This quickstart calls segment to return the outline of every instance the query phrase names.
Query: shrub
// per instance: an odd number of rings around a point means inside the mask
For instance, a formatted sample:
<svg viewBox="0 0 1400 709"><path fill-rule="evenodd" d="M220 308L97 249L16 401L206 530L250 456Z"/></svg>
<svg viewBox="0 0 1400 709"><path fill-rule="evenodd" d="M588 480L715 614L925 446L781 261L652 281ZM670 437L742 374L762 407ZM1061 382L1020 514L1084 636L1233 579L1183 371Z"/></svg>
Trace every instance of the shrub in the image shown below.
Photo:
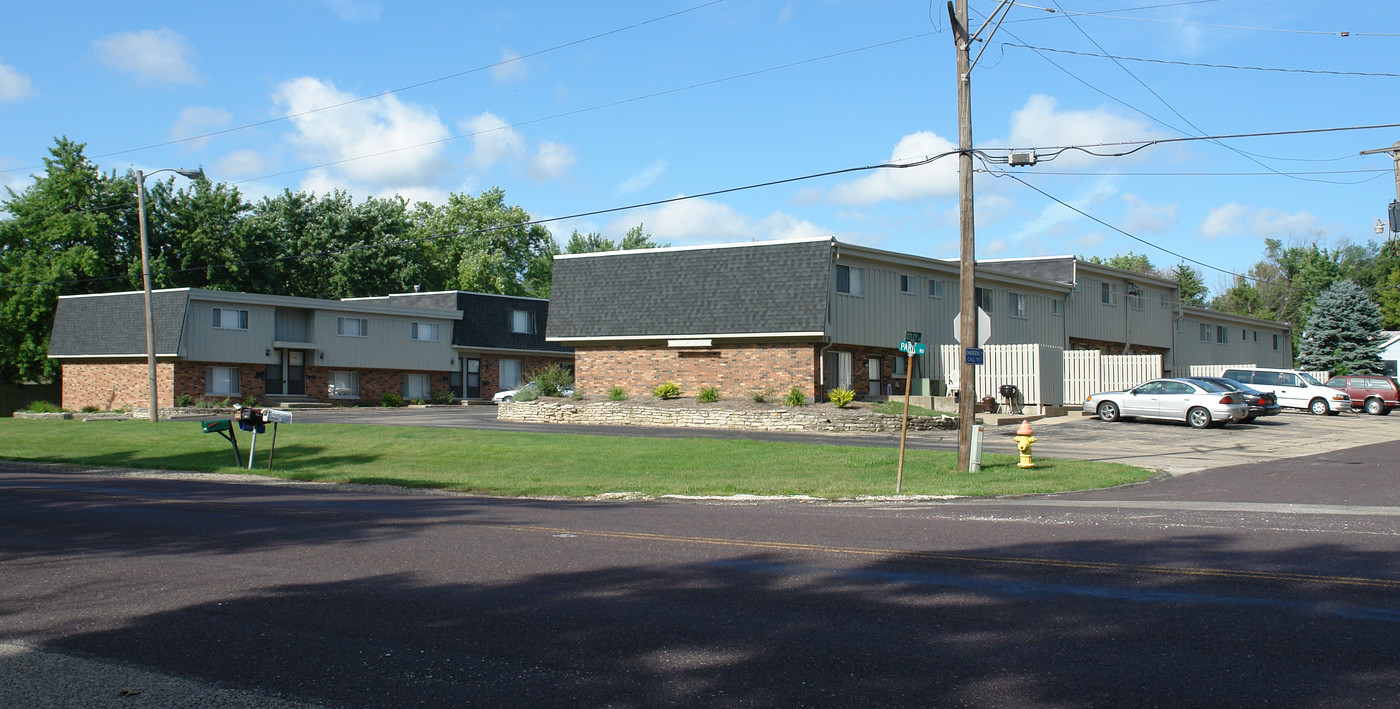
<svg viewBox="0 0 1400 709"><path fill-rule="evenodd" d="M443 390L441 391L436 391L431 393L430 400L433 404L445 405L453 403L456 395L450 390Z"/></svg>
<svg viewBox="0 0 1400 709"><path fill-rule="evenodd" d="M720 400L720 395L717 387L706 387L701 388L696 398L699 403L714 403Z"/></svg>
<svg viewBox="0 0 1400 709"><path fill-rule="evenodd" d="M410 405L421 406L426 403L424 399L413 399L408 402Z"/></svg>
<svg viewBox="0 0 1400 709"><path fill-rule="evenodd" d="M576 401L581 401L584 399L584 395L580 391L576 391L570 396L571 400Z"/></svg>
<svg viewBox="0 0 1400 709"><path fill-rule="evenodd" d="M188 394L182 394L175 398L175 404L177 407L184 408L192 407L194 405L195 401L194 397Z"/></svg>
<svg viewBox="0 0 1400 709"><path fill-rule="evenodd" d="M385 392L380 399L380 405L383 407L400 407L404 406L404 400L399 394L391 392Z"/></svg>
<svg viewBox="0 0 1400 709"><path fill-rule="evenodd" d="M656 387L653 392L653 395L661 399L672 399L680 397L683 393L679 385L674 382L666 382Z"/></svg>
<svg viewBox="0 0 1400 709"><path fill-rule="evenodd" d="M243 407L250 408L255 408L260 406L259 400L255 397L248 397L243 399L241 403Z"/></svg>
<svg viewBox="0 0 1400 709"><path fill-rule="evenodd" d="M99 407L95 405L86 405L81 408L81 413L96 413L100 411Z"/></svg>
<svg viewBox="0 0 1400 709"><path fill-rule="evenodd" d="M837 387L829 391L828 396L831 403L838 408L844 408L850 404L855 398L855 392L849 389Z"/></svg>
<svg viewBox="0 0 1400 709"><path fill-rule="evenodd" d="M619 386L614 386L609 390L608 399L612 401L622 401L627 400L628 396L623 388Z"/></svg>
<svg viewBox="0 0 1400 709"><path fill-rule="evenodd" d="M771 393L766 389L765 389L751 391L751 396L754 403L764 403L768 402Z"/></svg>
<svg viewBox="0 0 1400 709"><path fill-rule="evenodd" d="M804 406L807 403L805 395L801 389L794 385L786 395L783 400L786 405L790 407Z"/></svg>
<svg viewBox="0 0 1400 709"><path fill-rule="evenodd" d="M60 407L47 401L37 400L32 402L22 410L29 413L59 413L65 411Z"/></svg>
<svg viewBox="0 0 1400 709"><path fill-rule="evenodd" d="M536 400L540 395L539 390L533 386L525 386L518 390L514 397L514 401L526 402Z"/></svg>
<svg viewBox="0 0 1400 709"><path fill-rule="evenodd" d="M574 381L571 372L561 365L556 363L542 369L533 371L526 374L527 381L534 382L538 387L538 395L555 397L564 395L564 391L572 389ZM521 398L517 396L517 401Z"/></svg>

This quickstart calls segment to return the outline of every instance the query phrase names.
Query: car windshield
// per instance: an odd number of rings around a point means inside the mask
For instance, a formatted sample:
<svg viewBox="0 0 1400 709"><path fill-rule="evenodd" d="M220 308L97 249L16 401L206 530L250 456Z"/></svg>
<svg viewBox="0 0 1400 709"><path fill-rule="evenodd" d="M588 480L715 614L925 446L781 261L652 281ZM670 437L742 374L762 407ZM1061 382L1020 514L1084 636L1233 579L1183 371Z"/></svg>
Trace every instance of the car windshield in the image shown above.
<svg viewBox="0 0 1400 709"><path fill-rule="evenodd" d="M1316 386L1323 386L1320 382L1309 374L1303 372L1299 372L1298 376L1307 383Z"/></svg>

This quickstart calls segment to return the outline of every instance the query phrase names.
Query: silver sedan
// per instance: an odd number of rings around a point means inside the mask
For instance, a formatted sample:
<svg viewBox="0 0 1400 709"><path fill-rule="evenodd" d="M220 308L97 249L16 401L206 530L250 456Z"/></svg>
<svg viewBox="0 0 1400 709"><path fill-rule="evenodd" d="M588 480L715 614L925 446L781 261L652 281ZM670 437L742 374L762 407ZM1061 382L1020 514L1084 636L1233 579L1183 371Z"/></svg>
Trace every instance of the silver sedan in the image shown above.
<svg viewBox="0 0 1400 709"><path fill-rule="evenodd" d="M1209 382L1181 379L1156 379L1126 391L1097 393L1087 397L1083 405L1083 411L1108 422L1135 417L1184 421L1194 428L1203 428L1245 419L1248 414L1248 407L1241 395Z"/></svg>

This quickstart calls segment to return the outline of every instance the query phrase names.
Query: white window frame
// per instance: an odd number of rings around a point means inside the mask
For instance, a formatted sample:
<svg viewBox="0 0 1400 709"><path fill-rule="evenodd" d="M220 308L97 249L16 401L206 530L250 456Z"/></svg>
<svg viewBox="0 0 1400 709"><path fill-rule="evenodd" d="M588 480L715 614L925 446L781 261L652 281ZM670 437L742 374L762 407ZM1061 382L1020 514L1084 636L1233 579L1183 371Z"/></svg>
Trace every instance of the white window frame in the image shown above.
<svg viewBox="0 0 1400 709"><path fill-rule="evenodd" d="M929 279L929 296L931 297L940 299L944 297L944 286L943 281L936 279Z"/></svg>
<svg viewBox="0 0 1400 709"><path fill-rule="evenodd" d="M1127 300L1130 308L1134 310L1143 310L1144 301L1142 292L1139 289L1139 292L1135 294L1130 292L1127 297Z"/></svg>
<svg viewBox="0 0 1400 709"><path fill-rule="evenodd" d="M511 332L515 334L535 334L536 327L534 315L533 311L516 309L511 311L510 322Z"/></svg>
<svg viewBox="0 0 1400 709"><path fill-rule="evenodd" d="M1028 317L1027 313L1028 309L1028 295L1013 292L1009 294L1010 317L1024 319Z"/></svg>
<svg viewBox="0 0 1400 709"><path fill-rule="evenodd" d="M1100 283L1100 300L1101 304L1111 307L1117 307L1119 299L1119 292L1118 285L1106 282Z"/></svg>
<svg viewBox="0 0 1400 709"><path fill-rule="evenodd" d="M863 296L863 269L842 264L837 264L837 270L836 289L839 294L855 296ZM845 269L847 276L847 289L843 291L840 285L840 280L841 269Z"/></svg>
<svg viewBox="0 0 1400 709"><path fill-rule="evenodd" d="M904 294L914 295L916 292L916 277L903 274L900 274L900 292Z"/></svg>
<svg viewBox="0 0 1400 709"><path fill-rule="evenodd" d="M1277 334L1273 334L1273 351L1280 351L1280 346L1281 336Z"/></svg>
<svg viewBox="0 0 1400 709"><path fill-rule="evenodd" d="M219 366L205 366L205 394L211 396L241 396L241 373L239 367ZM231 390L227 391L216 390L215 381L222 381L231 385ZM221 379L214 375L217 371L226 375Z"/></svg>
<svg viewBox="0 0 1400 709"><path fill-rule="evenodd" d="M990 315L994 310L994 293L992 289L978 287L974 289L974 299L978 307Z"/></svg>
<svg viewBox="0 0 1400 709"><path fill-rule="evenodd" d="M249 310L240 309L213 307L211 311L211 325L214 329L248 331ZM226 322L232 318L232 325Z"/></svg>
<svg viewBox="0 0 1400 709"><path fill-rule="evenodd" d="M410 323L410 339L415 341L434 342L439 341L439 323L424 323L415 321Z"/></svg>
<svg viewBox="0 0 1400 709"><path fill-rule="evenodd" d="M907 377L907 366L909 358L901 353L901 356L895 356L893 359L893 369L891 377L902 379Z"/></svg>
<svg viewBox="0 0 1400 709"><path fill-rule="evenodd" d="M358 399L360 394L359 379L359 372L354 370L330 370L328 374L328 397L334 399Z"/></svg>
<svg viewBox="0 0 1400 709"><path fill-rule="evenodd" d="M498 383L501 390L510 390L517 389L524 384L523 364L523 360L517 359L500 359L498 362ZM512 379L507 378L508 370L511 370Z"/></svg>
<svg viewBox="0 0 1400 709"><path fill-rule="evenodd" d="M1200 342L1211 342L1213 338L1212 336L1211 327L1208 323L1199 323L1200 333Z"/></svg>
<svg viewBox="0 0 1400 709"><path fill-rule="evenodd" d="M1064 316L1064 311L1063 300L1058 298L1051 298L1051 314L1054 316Z"/></svg>
<svg viewBox="0 0 1400 709"><path fill-rule="evenodd" d="M1162 292L1160 295L1160 306L1165 309L1170 307L1169 298L1169 294L1166 292Z"/></svg>
<svg viewBox="0 0 1400 709"><path fill-rule="evenodd" d="M420 372L410 372L404 374L403 395L405 400L428 400L431 396L431 378L429 374ZM415 383L421 385L421 391L415 393L414 388Z"/></svg>
<svg viewBox="0 0 1400 709"><path fill-rule="evenodd" d="M368 319L360 317L337 316L337 336L348 337L368 337ZM356 325L356 332L348 332L347 324L354 322Z"/></svg>
<svg viewBox="0 0 1400 709"><path fill-rule="evenodd" d="M1225 345L1229 344L1228 338L1229 328L1222 325L1216 325L1216 340L1217 344Z"/></svg>

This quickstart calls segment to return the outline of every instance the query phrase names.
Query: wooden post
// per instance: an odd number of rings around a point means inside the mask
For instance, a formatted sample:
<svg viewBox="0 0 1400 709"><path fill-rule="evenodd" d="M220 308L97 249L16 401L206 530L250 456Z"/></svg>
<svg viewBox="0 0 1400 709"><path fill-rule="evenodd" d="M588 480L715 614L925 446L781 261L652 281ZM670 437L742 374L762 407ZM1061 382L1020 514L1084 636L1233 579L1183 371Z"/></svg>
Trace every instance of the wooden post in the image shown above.
<svg viewBox="0 0 1400 709"><path fill-rule="evenodd" d="M912 346L908 354L909 361L906 370L904 408L897 473L896 493L902 493L902 477L908 421L912 378L911 374L914 361L914 352Z"/></svg>

